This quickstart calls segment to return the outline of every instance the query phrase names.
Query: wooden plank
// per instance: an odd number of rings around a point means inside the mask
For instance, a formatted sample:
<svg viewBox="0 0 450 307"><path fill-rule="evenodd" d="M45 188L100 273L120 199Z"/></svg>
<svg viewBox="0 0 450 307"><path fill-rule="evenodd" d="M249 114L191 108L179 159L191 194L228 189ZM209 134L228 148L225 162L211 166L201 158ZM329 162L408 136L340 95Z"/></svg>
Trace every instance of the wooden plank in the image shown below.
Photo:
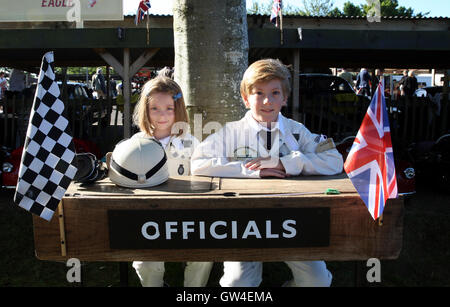
<svg viewBox="0 0 450 307"><path fill-rule="evenodd" d="M58 219L54 218L49 222L35 216L33 218L36 255L41 260L65 260L75 257L83 261L130 261L134 260L161 261L252 261L315 260L363 260L374 257L381 259L396 259L401 251L403 220L403 199L389 200L385 208L383 225L379 226L371 217L362 201L352 187L350 181L344 175L319 177L300 177L282 180L276 179L267 179L263 180L198 177L170 178L167 184L154 189L122 189L105 181L84 187L72 185L63 199L67 256L61 256L60 233ZM157 210L234 209L247 208L258 212L258 208L274 208L281 210L285 208L316 208L319 207L330 208L330 243L329 247L299 248L248 248L240 249L232 248L126 250L112 250L109 246L108 210ZM339 195L325 195L320 192L330 186L344 191ZM289 195L279 195L280 192L313 192L318 190L319 194ZM237 190L241 192L234 197L223 196L224 192ZM273 195L261 195L274 192L279 194Z"/></svg>
<svg viewBox="0 0 450 307"><path fill-rule="evenodd" d="M345 173L332 176L302 176L283 179L245 179L245 185L241 179L225 178L221 178L221 190L229 192L236 191L241 195L262 194L298 193L313 193L318 196L324 195L324 192L329 188L337 189L342 193L348 193L353 194L358 193Z"/></svg>
<svg viewBox="0 0 450 307"><path fill-rule="evenodd" d="M329 197L276 198L272 199L240 197L235 198L223 197L192 197L188 198L172 197L163 197L151 200L143 198L100 199L96 200L81 198L64 201L67 256L62 257L59 236L58 219L54 219L49 223L38 217L34 217L36 257L42 260L64 260L75 257L83 261L130 261L135 260L194 261L252 261L315 260L363 260L374 257L381 259L397 259L401 249L403 220L403 200L389 200L384 213L384 224L380 226L372 220L365 206L358 198L339 195ZM153 210L168 209L227 208L231 210L235 208L273 208L318 207L331 207L330 247L304 248L208 249L114 250L109 249L109 239L107 215L107 209L142 209Z"/></svg>
<svg viewBox="0 0 450 307"><path fill-rule="evenodd" d="M90 197L108 197L112 198L115 197L146 196L150 197L155 196L175 196L188 195L202 193L223 193L218 190L218 177L215 181L210 177L203 177L197 176L193 177L183 176L170 177L165 183L154 187L137 189L133 189L120 187L111 182L108 178L98 181L93 185L85 185L78 183L72 183L67 190L65 198Z"/></svg>

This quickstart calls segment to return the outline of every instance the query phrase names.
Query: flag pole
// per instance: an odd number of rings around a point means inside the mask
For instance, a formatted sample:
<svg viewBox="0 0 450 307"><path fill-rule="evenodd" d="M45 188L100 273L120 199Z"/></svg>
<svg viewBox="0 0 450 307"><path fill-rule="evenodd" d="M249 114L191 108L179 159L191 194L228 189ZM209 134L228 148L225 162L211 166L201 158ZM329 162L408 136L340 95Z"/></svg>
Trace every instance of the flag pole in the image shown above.
<svg viewBox="0 0 450 307"><path fill-rule="evenodd" d="M282 13L282 9L281 7L279 12L280 16L280 36L281 44L282 46L284 42L283 37L283 22Z"/></svg>
<svg viewBox="0 0 450 307"><path fill-rule="evenodd" d="M61 200L58 206L59 223L60 229L60 236L61 252L61 256L65 257L67 255L66 238L65 233L64 214L63 207L63 203Z"/></svg>
<svg viewBox="0 0 450 307"><path fill-rule="evenodd" d="M147 45L149 45L149 14L147 10L147 26L146 24L147 28Z"/></svg>
<svg viewBox="0 0 450 307"><path fill-rule="evenodd" d="M378 219L378 226L382 226L383 224L383 215L382 213Z"/></svg>

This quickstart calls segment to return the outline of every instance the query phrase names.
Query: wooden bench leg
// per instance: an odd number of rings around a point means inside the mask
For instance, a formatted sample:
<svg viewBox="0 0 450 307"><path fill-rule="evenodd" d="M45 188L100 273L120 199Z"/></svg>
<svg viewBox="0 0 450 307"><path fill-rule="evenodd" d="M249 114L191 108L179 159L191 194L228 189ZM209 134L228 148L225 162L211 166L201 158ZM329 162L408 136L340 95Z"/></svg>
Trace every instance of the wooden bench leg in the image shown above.
<svg viewBox="0 0 450 307"><path fill-rule="evenodd" d="M365 277L365 273L364 269L365 267L365 262L363 261L354 261L354 267L355 277L354 282L355 282L354 286L357 287L362 287L366 286Z"/></svg>
<svg viewBox="0 0 450 307"><path fill-rule="evenodd" d="M120 283L120 286L123 287L128 287L128 262L119 262Z"/></svg>

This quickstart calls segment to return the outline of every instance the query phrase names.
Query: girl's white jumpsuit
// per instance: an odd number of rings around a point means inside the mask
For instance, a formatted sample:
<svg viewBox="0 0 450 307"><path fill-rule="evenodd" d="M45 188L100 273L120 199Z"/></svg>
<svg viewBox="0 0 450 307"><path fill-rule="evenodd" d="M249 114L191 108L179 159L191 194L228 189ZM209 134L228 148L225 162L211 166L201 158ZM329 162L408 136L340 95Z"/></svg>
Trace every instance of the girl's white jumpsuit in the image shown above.
<svg viewBox="0 0 450 307"><path fill-rule="evenodd" d="M169 176L175 176L190 175L190 158L193 150L199 143L197 139L190 134L186 134L183 138L172 136L159 140L164 147L168 158L168 162ZM164 284L164 279L165 267L164 262L148 261L134 261L133 265L143 287L162 287ZM213 262L187 262L184 272L184 287L202 287L206 286L213 264ZM133 137L150 137L142 132L134 134Z"/></svg>

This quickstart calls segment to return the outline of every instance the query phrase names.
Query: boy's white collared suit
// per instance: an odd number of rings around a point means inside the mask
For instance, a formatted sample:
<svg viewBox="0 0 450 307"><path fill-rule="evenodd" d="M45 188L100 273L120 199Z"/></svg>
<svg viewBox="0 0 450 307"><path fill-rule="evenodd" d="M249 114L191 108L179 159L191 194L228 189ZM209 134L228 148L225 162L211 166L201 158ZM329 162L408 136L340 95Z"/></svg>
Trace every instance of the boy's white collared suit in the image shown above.
<svg viewBox="0 0 450 307"><path fill-rule="evenodd" d="M190 159L193 150L200 142L190 134L186 134L185 136L181 137L172 136L160 141L165 149L168 159L169 176L190 175ZM164 283L164 275L165 269L164 262L134 261L133 265L143 287L162 287ZM184 287L202 287L206 286L213 264L213 262L187 262L184 272ZM144 132L139 132L131 137L149 137Z"/></svg>
<svg viewBox="0 0 450 307"><path fill-rule="evenodd" d="M222 177L251 178L260 178L260 170L250 170L244 167L245 162L258 157L273 157L268 162L267 167L275 166L278 162L278 156L288 175L296 176L300 174L307 175L332 175L342 172L343 164L342 156L335 148L333 141L323 136L311 133L304 125L279 114L277 123L270 128L270 133L252 117L251 110L240 120L228 123L218 132L206 138L195 150L191 159L191 170L193 175L200 175ZM293 274L293 279L289 282L288 286L330 286L332 277L323 261L286 261ZM224 274L220 281L221 286L260 286L262 275L262 262L224 262Z"/></svg>

